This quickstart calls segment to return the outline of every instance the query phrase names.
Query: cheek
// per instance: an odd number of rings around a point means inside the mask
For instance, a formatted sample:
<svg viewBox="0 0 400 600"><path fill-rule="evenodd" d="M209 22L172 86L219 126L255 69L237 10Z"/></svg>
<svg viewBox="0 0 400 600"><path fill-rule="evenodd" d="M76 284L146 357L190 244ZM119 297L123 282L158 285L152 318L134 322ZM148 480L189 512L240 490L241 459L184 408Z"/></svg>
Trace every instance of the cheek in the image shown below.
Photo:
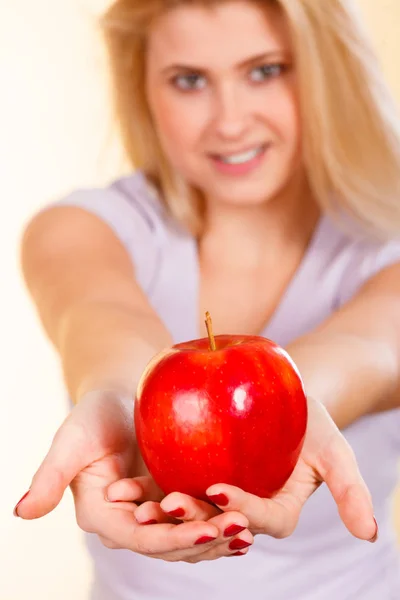
<svg viewBox="0 0 400 600"><path fill-rule="evenodd" d="M189 100L184 98L180 100L167 94L164 95L160 94L152 104L152 112L154 121L160 141L167 156L175 163L185 163L189 155L190 150L194 148L198 142L203 130L204 124L198 109Z"/></svg>
<svg viewBox="0 0 400 600"><path fill-rule="evenodd" d="M269 109L269 119L276 136L284 149L291 154L298 151L301 146L301 123L299 105L298 100L294 91L291 86L278 86L275 90L268 103Z"/></svg>

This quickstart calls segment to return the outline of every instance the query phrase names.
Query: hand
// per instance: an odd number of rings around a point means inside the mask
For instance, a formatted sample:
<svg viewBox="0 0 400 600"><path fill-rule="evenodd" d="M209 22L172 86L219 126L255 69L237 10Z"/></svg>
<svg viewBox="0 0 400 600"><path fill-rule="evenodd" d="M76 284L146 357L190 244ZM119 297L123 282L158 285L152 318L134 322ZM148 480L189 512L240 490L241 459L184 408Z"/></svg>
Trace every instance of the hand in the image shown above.
<svg viewBox="0 0 400 600"><path fill-rule="evenodd" d="M196 547L191 550L187 549L181 557L177 558L172 554L165 560L181 560L192 563L224 557L245 555L255 539L248 529L248 518L236 511L229 511L223 512L214 505L195 499L183 494L175 493L169 495L166 500L157 498L153 491L155 484L151 476L146 477L126 478L113 483L106 489L106 494L109 501L115 503L128 502L132 504L136 521L143 527L149 527L160 535L162 524L170 523L174 527L183 528L179 523L195 523L206 522L215 526L217 531L214 537L202 536L195 543Z"/></svg>
<svg viewBox="0 0 400 600"><path fill-rule="evenodd" d="M308 403L308 424L304 446L294 471L282 490L269 500L245 492L237 487L221 483L213 485L206 491L211 502L223 511L237 511L249 520L249 529L253 535L262 533L277 538L283 538L292 534L296 527L302 508L309 497L325 481L337 505L340 517L347 528L355 537L374 542L377 538L377 525L373 515L373 509L371 497L366 485L361 476L352 450L322 404L309 398ZM181 507L182 518L188 520L192 519L197 520L205 517L203 503L178 493L173 493L164 498L158 508L150 505L146 512L146 519L151 514L153 518L161 517L160 508L171 512ZM146 509L145 505L138 508L135 514L139 519L140 512Z"/></svg>
<svg viewBox="0 0 400 600"><path fill-rule="evenodd" d="M24 519L40 518L51 511L59 504L67 487L71 487L74 499L77 523L86 532L97 534L104 545L109 548L123 548L146 555L171 561L182 560L195 563L201 555L203 560L217 557L224 554L227 541L213 545L211 540L220 539L220 532L232 518L245 528L249 523L243 515L225 513L213 509L215 518L206 522L199 520L177 525L176 519L168 518L162 523L152 526L140 525L134 515L137 504L130 502L110 502L106 496L107 487L113 483L140 473L138 501L160 501L163 495L146 472L136 447L133 428L133 403L131 399L123 399L113 392L92 392L84 397L73 409L56 434L48 454L33 478L29 492L17 505L15 514ZM247 531L250 541L253 536Z"/></svg>

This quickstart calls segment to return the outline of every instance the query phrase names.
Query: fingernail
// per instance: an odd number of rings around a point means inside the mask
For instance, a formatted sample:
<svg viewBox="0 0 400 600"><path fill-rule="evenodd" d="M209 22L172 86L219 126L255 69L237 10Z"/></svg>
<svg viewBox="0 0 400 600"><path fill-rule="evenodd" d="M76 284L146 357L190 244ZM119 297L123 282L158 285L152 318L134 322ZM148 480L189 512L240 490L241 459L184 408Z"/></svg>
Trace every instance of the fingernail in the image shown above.
<svg viewBox="0 0 400 600"><path fill-rule="evenodd" d="M225 506L229 504L229 500L227 496L225 494L221 493L220 494L212 495L207 495L210 501L217 505L221 506Z"/></svg>
<svg viewBox="0 0 400 600"><path fill-rule="evenodd" d="M233 553L229 556L241 556L245 555L245 553L240 551L238 551Z"/></svg>
<svg viewBox="0 0 400 600"><path fill-rule="evenodd" d="M226 537L230 537L238 534L243 531L247 527L237 525L235 524L230 525L232 526L227 527L224 531L224 536Z"/></svg>
<svg viewBox="0 0 400 600"><path fill-rule="evenodd" d="M376 542L378 538L379 530L377 522L374 516L374 520L376 527L376 532L374 536L369 541L369 542L374 543Z"/></svg>
<svg viewBox="0 0 400 600"><path fill-rule="evenodd" d="M207 536L201 536L195 543L195 545L198 545L207 543L215 540L216 539L215 537Z"/></svg>
<svg viewBox="0 0 400 600"><path fill-rule="evenodd" d="M155 519L151 519L149 520L141 523L139 522L140 525L149 525L156 524L159 522Z"/></svg>
<svg viewBox="0 0 400 600"><path fill-rule="evenodd" d="M180 507L176 509L171 511L167 511L167 514L173 517L180 517L184 516L185 512L186 511L182 508Z"/></svg>
<svg viewBox="0 0 400 600"><path fill-rule="evenodd" d="M246 548L250 546L252 544L241 539L235 539L230 542L229 547L232 550L238 550Z"/></svg>
<svg viewBox="0 0 400 600"><path fill-rule="evenodd" d="M21 498L18 502L14 508L13 512L14 516L18 517L18 508L19 506L22 502L28 495L30 490L28 490Z"/></svg>

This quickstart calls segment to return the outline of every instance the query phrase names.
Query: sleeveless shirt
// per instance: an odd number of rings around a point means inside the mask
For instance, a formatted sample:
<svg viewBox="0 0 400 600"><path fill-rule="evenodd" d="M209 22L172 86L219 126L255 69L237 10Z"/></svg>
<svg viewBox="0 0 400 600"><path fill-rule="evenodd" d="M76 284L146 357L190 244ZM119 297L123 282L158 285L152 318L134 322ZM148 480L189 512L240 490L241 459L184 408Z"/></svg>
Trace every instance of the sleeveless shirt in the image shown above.
<svg viewBox="0 0 400 600"><path fill-rule="evenodd" d="M392 516L392 494L398 480L398 459L400 452L400 408L381 413L365 416L342 431L354 450L362 474L372 494L375 513L379 526L379 541L373 544L356 539L349 533L339 518L336 506L326 486L321 486L305 504L295 531L290 537L280 540L261 535L256 536L254 544L247 555L194 564L165 562L123 550L111 550L104 547L95 534L86 535L87 545L94 564L93 600L241 600L248 598L263 600L398 600L400 596L400 560ZM176 343L204 336L198 329L197 303L199 280L199 268L196 240L169 216L158 196L139 170L102 188L78 189L56 203L77 206L94 214L108 224L124 245L132 260L138 282ZM367 279L388 265L400 261L400 241L376 242L344 233L326 216L321 216L305 254L279 305L261 334L283 346L314 328L353 296Z"/></svg>

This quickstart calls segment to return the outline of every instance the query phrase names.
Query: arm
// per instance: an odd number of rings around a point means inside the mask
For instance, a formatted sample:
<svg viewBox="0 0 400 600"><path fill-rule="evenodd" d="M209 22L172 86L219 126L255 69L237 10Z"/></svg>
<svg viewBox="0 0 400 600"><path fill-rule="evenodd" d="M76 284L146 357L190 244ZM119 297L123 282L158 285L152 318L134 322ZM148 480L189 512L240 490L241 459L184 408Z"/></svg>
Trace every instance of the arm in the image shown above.
<svg viewBox="0 0 400 600"><path fill-rule="evenodd" d="M287 350L297 365L303 378L307 394L320 400L326 407L340 429L346 427L363 415L392 409L400 405L400 263L383 270L364 285L356 296L342 307L311 333L303 336L287 346Z"/></svg>
<svg viewBox="0 0 400 600"><path fill-rule="evenodd" d="M156 526L141 525L132 514L137 502L157 507L156 501L164 496L149 476L137 477L133 498L113 504L107 492L111 484L123 484L125 478L147 473L134 441L132 402L138 380L145 365L155 353L171 343L170 336L150 306L135 279L130 257L106 224L81 209L57 207L36 216L26 230L22 244L22 266L26 282L47 334L59 353L67 386L76 405L54 436L51 447L32 480L29 492L16 506L15 514L24 519L39 518L54 509L60 501L68 485L72 488L77 522L83 530L97 535L106 548L124 548L150 557L173 561L197 562L231 555L235 551L228 547L233 535L224 536L223 532L234 522L245 529L248 524L247 518L238 513L220 514L215 507L205 503L198 519L174 527L175 520L158 508ZM250 543L252 539L251 532L243 531Z"/></svg>
<svg viewBox="0 0 400 600"><path fill-rule="evenodd" d="M79 208L71 207L56 207L39 214L29 223L22 240L22 267L25 280L45 331L59 353L66 385L74 404L89 390L106 388L120 390L130 397L134 395L137 382L146 364L155 353L171 343L169 334L150 305L135 278L133 265L125 249L109 227L96 217Z"/></svg>
<svg viewBox="0 0 400 600"><path fill-rule="evenodd" d="M286 348L300 370L308 398L308 426L300 457L293 472L282 489L273 498L260 498L234 486L221 483L210 486L206 493L223 511L238 510L248 518L250 531L281 538L292 534L296 527L303 505L323 482L327 485L337 506L340 517L350 532L358 538L374 542L378 539L378 526L375 519L371 495L359 471L353 450L338 429L346 427L363 415L398 407L400 402L400 264L387 268L369 280L354 297L312 332L296 340ZM183 495L174 493L163 499L162 505L170 510L180 507L188 512L192 511L191 502ZM144 511L144 506L137 511Z"/></svg>
<svg viewBox="0 0 400 600"><path fill-rule="evenodd" d="M169 336L148 304L135 280L131 263L124 249L106 225L78 208L56 208L41 214L27 227L22 246L22 263L25 279L47 334L59 352L68 389L76 405L55 435L50 449L33 478L29 493L16 505L16 514L25 519L38 518L56 508L69 484L73 493L78 524L86 531L97 534L108 548L125 548L153 557L191 562L231 555L230 540L222 534L232 522L278 538L289 535L295 528L302 506L322 481L326 481L337 504L341 518L352 534L362 539L370 539L376 531L369 494L350 448L319 401L309 400L309 425L301 458L281 495L274 499L261 499L224 485L207 491L213 496L226 491L228 502L217 515L214 506L206 503L199 504L178 494L165 498L157 513L158 524L150 527L140 525L131 515L137 501L155 500L149 477L139 478L142 482L116 506L104 497L110 486L139 473L133 466L135 452L130 408L120 401L119 396L127 396L131 399L144 364L158 350L170 343ZM164 510L173 510L172 501L187 508L186 521L175 528ZM107 388L121 390L123 394L85 392ZM252 533L244 531L239 534L251 545Z"/></svg>

